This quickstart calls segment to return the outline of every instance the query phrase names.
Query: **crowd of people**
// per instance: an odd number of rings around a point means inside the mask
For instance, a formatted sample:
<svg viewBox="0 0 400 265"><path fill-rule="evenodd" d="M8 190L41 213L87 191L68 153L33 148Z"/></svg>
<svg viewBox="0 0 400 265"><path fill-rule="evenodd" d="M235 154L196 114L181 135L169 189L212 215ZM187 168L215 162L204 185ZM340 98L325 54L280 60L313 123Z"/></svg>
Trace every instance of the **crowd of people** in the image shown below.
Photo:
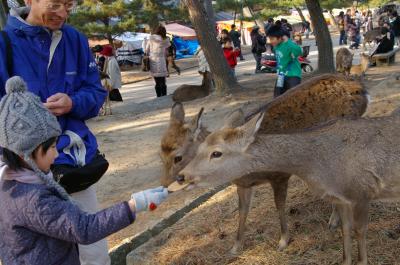
<svg viewBox="0 0 400 265"><path fill-rule="evenodd" d="M370 31L374 29L373 14L371 10L361 12L357 10L353 13L351 9L347 9L345 14L342 10L337 18L337 22L340 32L339 45L349 45L349 49L359 49L362 38L361 34ZM378 44L382 43L381 47L374 52L376 53L380 53L392 50L394 45L399 45L400 29L400 19L396 11L392 11L388 16L386 20L382 21L382 26L380 29L380 34L376 40ZM385 38L386 34L393 43L393 47L389 45Z"/></svg>

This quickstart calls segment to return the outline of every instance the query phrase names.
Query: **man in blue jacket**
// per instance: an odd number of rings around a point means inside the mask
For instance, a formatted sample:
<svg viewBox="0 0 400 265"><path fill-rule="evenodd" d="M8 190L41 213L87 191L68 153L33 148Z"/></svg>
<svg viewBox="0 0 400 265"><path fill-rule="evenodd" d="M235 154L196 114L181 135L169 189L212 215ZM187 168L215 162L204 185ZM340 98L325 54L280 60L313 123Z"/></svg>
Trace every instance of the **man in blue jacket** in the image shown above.
<svg viewBox="0 0 400 265"><path fill-rule="evenodd" d="M27 82L29 90L39 96L49 110L57 116L63 132L57 143L57 148L60 155L54 163L59 164L66 164L74 166L82 166L91 162L96 153L98 147L96 139L85 124L85 120L96 117L106 97L106 92L101 86L98 71L89 48L86 37L73 28L64 24L73 6L74 1L46 0L26 0L28 8L12 9L5 30L12 44L12 55L14 64L12 73L8 73L6 58L7 51L4 39L0 37L0 99L5 93L4 88L6 80L12 75L19 75ZM88 246L79 246L81 264L105 265L110 263L107 247L107 242L104 240ZM94 186L71 195L85 211L96 212L98 206Z"/></svg>

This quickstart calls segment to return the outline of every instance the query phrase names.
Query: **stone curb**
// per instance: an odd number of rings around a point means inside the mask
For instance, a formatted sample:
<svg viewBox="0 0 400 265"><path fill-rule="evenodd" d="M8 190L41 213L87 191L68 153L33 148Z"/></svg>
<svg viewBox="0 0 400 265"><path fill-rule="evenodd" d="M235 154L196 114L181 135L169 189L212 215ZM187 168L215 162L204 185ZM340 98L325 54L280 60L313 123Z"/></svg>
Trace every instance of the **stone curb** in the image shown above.
<svg viewBox="0 0 400 265"><path fill-rule="evenodd" d="M231 184L225 184L209 191L200 196L178 210L168 217L165 218L152 227L143 232L132 237L126 239L119 245L110 250L109 254L111 258L111 265L126 265L129 260L129 264L133 264L127 256L130 252L142 245L151 239L159 234L164 230L174 224L186 215L186 214L206 201L215 194L229 186Z"/></svg>

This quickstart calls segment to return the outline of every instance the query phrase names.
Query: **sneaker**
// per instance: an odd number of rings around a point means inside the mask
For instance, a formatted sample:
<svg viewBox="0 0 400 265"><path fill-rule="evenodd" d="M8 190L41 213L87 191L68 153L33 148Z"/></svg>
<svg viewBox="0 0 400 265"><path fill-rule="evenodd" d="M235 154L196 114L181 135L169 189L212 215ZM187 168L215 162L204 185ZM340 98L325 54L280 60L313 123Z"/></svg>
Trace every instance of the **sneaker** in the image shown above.
<svg viewBox="0 0 400 265"><path fill-rule="evenodd" d="M263 73L262 72L262 70L255 70L255 74Z"/></svg>

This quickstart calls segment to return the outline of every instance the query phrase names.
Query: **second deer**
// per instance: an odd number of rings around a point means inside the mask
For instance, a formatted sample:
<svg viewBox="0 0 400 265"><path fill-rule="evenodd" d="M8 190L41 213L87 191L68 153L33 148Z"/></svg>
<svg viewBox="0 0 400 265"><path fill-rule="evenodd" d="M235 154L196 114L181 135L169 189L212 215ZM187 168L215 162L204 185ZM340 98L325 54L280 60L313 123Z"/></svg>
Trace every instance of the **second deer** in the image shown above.
<svg viewBox="0 0 400 265"><path fill-rule="evenodd" d="M334 75L322 75L306 82L263 106L262 109L267 111L263 121L262 128L263 133L274 133L310 127L318 123L341 117L360 117L364 112L368 101L367 96L359 82L349 80L342 76ZM162 185L167 186L175 180L181 170L194 158L199 146L210 133L204 126L201 121L203 109L189 122L185 122L185 114L182 104L176 102L171 111L171 117L169 126L162 138L161 145L161 156L164 167L164 173L161 181ZM239 227L235 243L231 251L236 254L242 249L246 220L250 207L252 187L270 182L274 192L275 202L279 215L281 227L281 238L279 242L279 249L283 249L287 246L289 239L285 211L286 191L290 174L279 172L254 171L243 175L233 181L237 186L237 190L239 197ZM225 128L233 128L244 123L243 113L237 111L232 113L225 123Z"/></svg>

